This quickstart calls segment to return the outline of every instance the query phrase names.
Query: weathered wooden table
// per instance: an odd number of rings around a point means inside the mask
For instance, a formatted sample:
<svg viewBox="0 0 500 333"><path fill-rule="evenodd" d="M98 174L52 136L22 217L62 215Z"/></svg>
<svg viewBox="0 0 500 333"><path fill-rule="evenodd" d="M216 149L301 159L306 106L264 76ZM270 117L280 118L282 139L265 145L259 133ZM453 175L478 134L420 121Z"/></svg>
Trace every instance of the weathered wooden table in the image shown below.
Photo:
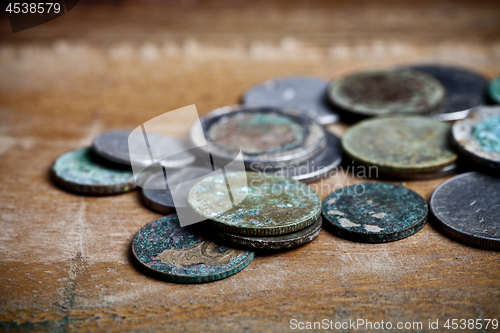
<svg viewBox="0 0 500 333"><path fill-rule="evenodd" d="M160 216L144 207L138 191L117 196L91 197L68 193L51 184L47 172L60 153L88 145L96 134L111 128L135 127L164 112L195 103L200 115L221 106L237 103L240 95L251 85L276 76L306 73L332 79L354 71L421 62L434 62L467 66L491 77L500 74L500 6L496 1L414 2L393 1L376 4L369 1L305 2L288 1L245 3L169 3L133 1L106 4L82 4L53 22L12 35L5 15L0 19L0 329L48 331L87 330L129 331L270 331L291 330L290 320L347 322L362 319L374 322L423 322L422 331L428 331L428 322L439 320L441 331L447 319L500 319L500 253L462 245L438 232L431 221L417 234L400 241L384 244L362 244L343 240L324 230L314 242L288 252L257 256L245 270L225 280L199 285L181 285L158 281L142 274L131 264L130 240L141 227ZM369 181L340 173L314 186L324 199L334 185ZM427 199L444 178L424 181L406 181L406 185ZM341 135L348 125L330 125L327 129ZM181 120L174 129L189 125Z"/></svg>

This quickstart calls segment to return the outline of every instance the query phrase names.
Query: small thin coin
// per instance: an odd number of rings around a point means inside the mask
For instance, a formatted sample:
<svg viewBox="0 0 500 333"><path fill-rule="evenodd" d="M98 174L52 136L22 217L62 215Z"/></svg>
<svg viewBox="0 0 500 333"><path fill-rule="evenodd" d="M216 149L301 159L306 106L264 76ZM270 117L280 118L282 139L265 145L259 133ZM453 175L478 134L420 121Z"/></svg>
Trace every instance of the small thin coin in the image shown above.
<svg viewBox="0 0 500 333"><path fill-rule="evenodd" d="M488 90L490 98L496 103L499 104L500 102L500 76L496 78L489 83Z"/></svg>
<svg viewBox="0 0 500 333"><path fill-rule="evenodd" d="M321 212L321 200L314 190L302 182L261 172L230 172L228 173L204 178L192 187L188 195L188 203L199 214L210 220L209 222L213 227L225 232L253 236L270 236L287 234L300 230L314 223Z"/></svg>
<svg viewBox="0 0 500 333"><path fill-rule="evenodd" d="M362 183L341 188L330 194L323 202L322 213L334 233L340 237L353 241L373 243L380 243L394 241L411 236L422 228L427 220L428 212L427 204L423 198L415 192L405 187L384 183Z"/></svg>
<svg viewBox="0 0 500 333"><path fill-rule="evenodd" d="M95 152L101 156L113 162L125 165L131 165L129 153L129 140L130 130L116 130L102 133L94 139L92 147ZM153 156L161 156L167 146L170 151L183 151L180 153L162 160L161 164L167 168L180 168L191 164L195 161L196 157L187 151L186 146L183 142L172 137L155 133L147 133L148 144ZM144 149L143 145L134 149L134 162L140 165L147 166L151 164L151 157L148 150Z"/></svg>
<svg viewBox="0 0 500 333"><path fill-rule="evenodd" d="M500 178L476 172L471 172L459 175L446 181L436 188L431 197L430 204L431 211L436 218L439 227L448 235L458 240L475 246L492 249L500 250Z"/></svg>
<svg viewBox="0 0 500 333"><path fill-rule="evenodd" d="M329 98L334 105L344 110L360 116L375 116L393 114L408 114L427 113L439 107L445 97L445 90L438 80L427 74L412 70L388 70L390 71L366 72L352 75L331 83L329 87Z"/></svg>
<svg viewBox="0 0 500 333"><path fill-rule="evenodd" d="M195 123L189 134L194 146L207 149L206 140L210 143L210 153L219 159L230 161L242 158L247 169L255 169L262 170L267 167L285 166L302 162L314 155L324 147L326 143L324 131L322 127L311 119L302 115L295 110L273 107L228 106L215 110L200 118L202 131ZM238 155L241 150L242 155Z"/></svg>
<svg viewBox="0 0 500 333"><path fill-rule="evenodd" d="M430 174L441 170L455 163L458 156L452 148L450 140L451 125L428 117L415 116L393 116L372 118L360 122L348 129L342 138L342 146L346 154L356 162L364 166L377 168L380 173L403 178L412 174Z"/></svg>
<svg viewBox="0 0 500 333"><path fill-rule="evenodd" d="M339 117L332 108L328 100L327 94L328 80L318 78L298 76L299 77L288 77L269 80L262 84L257 85L248 90L245 94L242 99L243 104L251 106L268 106L287 107L299 110L305 115L314 119L321 125L325 125L334 123L338 121Z"/></svg>
<svg viewBox="0 0 500 333"><path fill-rule="evenodd" d="M487 94L488 80L481 75L466 69L448 66L436 65L421 65L409 67L412 69L429 74L435 78L445 87L446 94L444 101L440 107L431 113L431 116L444 121L452 121L462 119L466 117L472 108L487 103Z"/></svg>
<svg viewBox="0 0 500 333"><path fill-rule="evenodd" d="M325 131L326 138L327 142L325 147L315 155L301 164L274 168L266 168L264 172L299 180L308 183L314 182L328 177L337 170L342 161L342 151L340 139L332 133Z"/></svg>
<svg viewBox="0 0 500 333"><path fill-rule="evenodd" d="M473 110L466 119L456 122L453 126L452 130L454 143L460 152L477 163L496 169L500 167L500 106L487 107L486 105Z"/></svg>
<svg viewBox="0 0 500 333"><path fill-rule="evenodd" d="M215 239L223 244L229 244L238 248L244 248L252 250L284 250L300 246L310 242L318 236L321 230L322 224L322 219L320 216L317 221L311 225L301 230L288 234L276 236L250 236L238 235L216 231L209 234L215 238Z"/></svg>
<svg viewBox="0 0 500 333"><path fill-rule="evenodd" d="M52 168L52 175L56 183L67 189L80 193L91 194L111 194L127 192L136 188L133 173L131 169L117 165L101 158L94 153L91 148L82 148L62 154L55 162Z"/></svg>
<svg viewBox="0 0 500 333"><path fill-rule="evenodd" d="M184 283L201 283L219 280L239 272L249 264L255 256L253 252L229 248L224 245L220 245L197 234L189 228L181 227L176 214L172 214L153 221L141 229L136 235L132 244L132 252L137 261L148 269L157 277L171 282Z"/></svg>

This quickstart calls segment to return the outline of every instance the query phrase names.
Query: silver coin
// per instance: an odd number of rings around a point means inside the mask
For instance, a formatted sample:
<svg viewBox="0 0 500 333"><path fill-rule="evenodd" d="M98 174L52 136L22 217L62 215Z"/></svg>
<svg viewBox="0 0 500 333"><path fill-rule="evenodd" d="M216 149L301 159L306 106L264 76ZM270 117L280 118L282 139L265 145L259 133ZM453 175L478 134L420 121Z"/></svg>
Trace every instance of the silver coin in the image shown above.
<svg viewBox="0 0 500 333"><path fill-rule="evenodd" d="M116 130L102 133L94 139L92 147L95 152L101 156L113 162L126 165L131 165L129 153L129 140L130 130ZM162 160L161 164L167 168L180 168L192 164L196 160L196 156L187 151L185 144L181 141L168 136L155 133L147 133L147 142L153 156L161 156L161 154L166 148L177 151L183 151L180 153ZM133 162L143 166L149 166L151 164L151 156L149 150L142 149L144 146L142 142L140 147L132 147L135 156ZM130 144L134 144L133 140Z"/></svg>
<svg viewBox="0 0 500 333"><path fill-rule="evenodd" d="M500 168L500 106L491 106L493 107L482 106L473 110L466 119L456 122L452 128L453 140L456 146L461 153L477 163L496 169Z"/></svg>
<svg viewBox="0 0 500 333"><path fill-rule="evenodd" d="M318 78L297 76L299 77L287 77L270 80L249 89L242 98L242 103L251 106L269 106L288 107L300 110L303 114L316 120L319 124L324 125L330 124L339 121L339 117L330 104L327 94L328 80Z"/></svg>

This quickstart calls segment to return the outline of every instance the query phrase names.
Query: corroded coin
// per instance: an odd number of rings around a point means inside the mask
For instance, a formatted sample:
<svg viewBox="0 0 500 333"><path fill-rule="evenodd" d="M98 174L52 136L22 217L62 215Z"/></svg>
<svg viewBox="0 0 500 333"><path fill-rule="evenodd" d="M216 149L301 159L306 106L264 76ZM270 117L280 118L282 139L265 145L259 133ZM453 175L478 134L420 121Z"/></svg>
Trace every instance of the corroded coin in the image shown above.
<svg viewBox="0 0 500 333"><path fill-rule="evenodd" d="M131 164L129 153L129 136L132 131L126 130L116 130L102 133L94 139L92 147L95 152L101 156L113 162L127 165ZM161 164L168 168L180 168L191 164L195 161L196 157L188 151L185 144L175 138L155 133L147 133L147 144L151 150L152 156L161 156L167 146L170 151L182 151L182 153L176 154L162 160ZM139 147L132 147L134 154L134 163L145 166L152 164L149 150L145 149L146 143L131 141L131 145L139 144Z"/></svg>
<svg viewBox="0 0 500 333"><path fill-rule="evenodd" d="M489 83L488 90L490 98L496 103L500 103L500 76L496 78Z"/></svg>
<svg viewBox="0 0 500 333"><path fill-rule="evenodd" d="M362 121L348 129L342 138L342 145L346 154L356 162L364 166L377 168L380 173L402 177L413 174L423 174L435 172L454 164L458 158L451 146L450 137L451 128L449 124L423 116L390 116L369 119Z"/></svg>
<svg viewBox="0 0 500 333"><path fill-rule="evenodd" d="M431 197L430 204L431 211L436 218L439 226L446 234L460 241L477 246L492 249L500 249L500 178L487 175L476 172L470 172L468 173L459 175L444 182L435 190Z"/></svg>
<svg viewBox="0 0 500 333"><path fill-rule="evenodd" d="M452 121L465 118L472 108L486 103L488 80L481 75L466 69L448 66L436 65L418 65L410 68L416 70L429 74L438 80L444 87L446 92L444 101L440 107L431 113L431 116L444 121Z"/></svg>
<svg viewBox="0 0 500 333"><path fill-rule="evenodd" d="M423 198L415 192L405 187L384 183L362 183L341 188L330 194L323 202L322 213L334 233L343 238L359 242L380 243L398 240L409 236L420 230L426 222L428 213L427 204Z"/></svg>
<svg viewBox="0 0 500 333"><path fill-rule="evenodd" d="M311 119L302 115L298 112L293 110L274 107L257 107L235 106L217 109L200 118L203 132L198 131L200 127L195 125L191 128L190 135L191 140L196 147L207 147L212 155L220 159L231 161L235 159L243 159L246 167L262 170L266 167L284 166L302 162L314 155L324 147L326 142L323 128ZM205 140L210 143L209 149ZM242 155L237 155L241 151Z"/></svg>
<svg viewBox="0 0 500 333"><path fill-rule="evenodd" d="M216 231L211 231L210 235L219 241L224 244L229 244L238 248L244 248L252 250L284 250L300 246L310 242L318 236L321 230L322 224L322 220L320 216L317 221L311 225L301 230L289 234L274 236L250 236L240 235Z"/></svg>
<svg viewBox="0 0 500 333"><path fill-rule="evenodd" d="M94 194L110 194L127 192L136 188L133 174L130 168L120 166L103 159L98 156L89 148L82 148L66 153L57 158L52 168L52 174L55 181L62 186L70 190L81 193Z"/></svg>
<svg viewBox="0 0 500 333"><path fill-rule="evenodd" d="M346 111L362 116L375 116L392 114L427 113L437 108L444 99L445 93L443 86L433 77L424 73L412 70L393 70L390 71L366 72L352 75L331 83L329 87L329 97L333 104Z"/></svg>
<svg viewBox="0 0 500 333"><path fill-rule="evenodd" d="M180 227L177 215L172 214L153 221L141 229L136 235L132 244L133 253L138 262L146 267L157 277L168 281L180 283L203 283L223 279L238 272L247 266L252 260L254 256L253 252L234 249L218 244L195 233L190 228Z"/></svg>
<svg viewBox="0 0 500 333"><path fill-rule="evenodd" d="M243 104L251 106L268 106L289 107L301 111L303 114L316 120L319 124L324 125L334 123L340 120L338 116L330 105L327 95L328 80L318 78L298 76L299 77L288 77L270 80L253 87L246 92L242 99Z"/></svg>
<svg viewBox="0 0 500 333"><path fill-rule="evenodd" d="M493 168L500 168L500 106L489 107L483 106L473 110L466 119L456 122L453 126L452 132L454 142L460 152L477 163Z"/></svg>
<svg viewBox="0 0 500 333"><path fill-rule="evenodd" d="M188 203L196 212L210 220L210 224L215 228L230 233L254 236L270 236L291 233L302 229L314 223L319 215L321 208L321 200L315 191L305 184L299 181L260 172L229 172L226 176L220 175L206 177L192 187L188 195ZM228 186L229 184L230 194L228 197Z"/></svg>

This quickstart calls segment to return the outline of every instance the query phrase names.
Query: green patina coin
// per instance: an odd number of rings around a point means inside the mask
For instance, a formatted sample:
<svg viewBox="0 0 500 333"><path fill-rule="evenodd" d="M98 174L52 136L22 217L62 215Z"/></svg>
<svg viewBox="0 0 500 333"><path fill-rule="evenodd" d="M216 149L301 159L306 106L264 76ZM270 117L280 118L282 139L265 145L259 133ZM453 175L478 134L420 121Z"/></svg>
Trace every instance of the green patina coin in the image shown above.
<svg viewBox="0 0 500 333"><path fill-rule="evenodd" d="M500 103L500 76L490 82L489 85L488 89L489 95L492 100L497 103Z"/></svg>
<svg viewBox="0 0 500 333"><path fill-rule="evenodd" d="M343 238L361 242L378 243L394 241L410 236L422 228L427 219L428 213L427 204L423 198L415 192L405 187L384 183L362 183L341 188L329 195L323 202L322 213L334 233Z"/></svg>
<svg viewBox="0 0 500 333"><path fill-rule="evenodd" d="M492 168L500 168L500 106L491 106L493 107L482 106L473 110L466 119L456 122L453 126L452 132L454 142L460 152L464 155L476 162Z"/></svg>
<svg viewBox="0 0 500 333"><path fill-rule="evenodd" d="M393 114L426 113L436 109L443 102L445 95L445 90L439 81L425 73L413 70L391 70L389 71L365 72L352 75L331 83L329 87L329 97L335 106L352 113L363 116L373 116Z"/></svg>
<svg viewBox="0 0 500 333"><path fill-rule="evenodd" d="M133 173L130 167L124 167L111 162L106 161L92 152L91 148L82 148L66 153L60 156L55 162L52 168L52 174L55 181L62 186L70 190L81 193L94 194L110 194L126 192L136 188Z"/></svg>
<svg viewBox="0 0 500 333"><path fill-rule="evenodd" d="M209 222L213 227L228 233L257 236L267 236L287 234L300 230L314 223L320 214L321 206L321 201L316 192L304 183L292 179L264 173L250 172L229 172L226 177L222 174L206 177L194 185L188 193L188 203L196 212L210 220ZM227 183L231 191L228 191Z"/></svg>
<svg viewBox="0 0 500 333"><path fill-rule="evenodd" d="M229 248L206 239L189 228L180 226L177 214L172 214L153 221L141 229L136 235L132 244L132 251L137 261L148 269L154 276L171 282L184 283L197 283L208 282L223 279L240 271L248 265L254 257L253 252Z"/></svg>
<svg viewBox="0 0 500 333"><path fill-rule="evenodd" d="M379 117L365 120L351 127L342 138L342 145L346 154L356 162L362 165L370 167L376 167L380 173L403 177L418 174L438 172L455 163L457 159L457 155L452 148L449 140L451 128L449 124L423 116L389 116L387 117Z"/></svg>

